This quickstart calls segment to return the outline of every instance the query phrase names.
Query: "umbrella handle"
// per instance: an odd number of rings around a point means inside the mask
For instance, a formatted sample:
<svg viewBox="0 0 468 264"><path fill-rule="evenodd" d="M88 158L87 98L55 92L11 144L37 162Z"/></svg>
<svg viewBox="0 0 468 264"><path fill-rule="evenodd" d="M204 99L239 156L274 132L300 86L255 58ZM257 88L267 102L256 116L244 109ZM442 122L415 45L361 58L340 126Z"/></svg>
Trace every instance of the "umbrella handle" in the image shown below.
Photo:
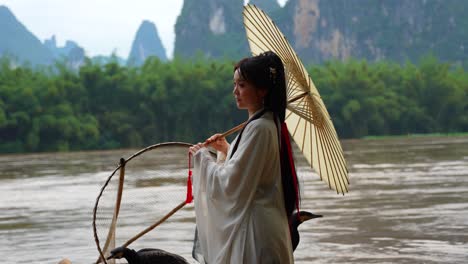
<svg viewBox="0 0 468 264"><path fill-rule="evenodd" d="M238 131L244 127L247 123L249 121L246 121L241 124L237 125L236 127L232 128L229 130L225 132L220 136L225 137L226 137ZM287 101L288 105L293 102L311 93L307 92L304 92L289 100Z"/></svg>
<svg viewBox="0 0 468 264"><path fill-rule="evenodd" d="M226 137L240 130L246 125L247 121L242 123L241 124L236 126L237 127L232 128L229 130L225 132L220 136L225 137Z"/></svg>

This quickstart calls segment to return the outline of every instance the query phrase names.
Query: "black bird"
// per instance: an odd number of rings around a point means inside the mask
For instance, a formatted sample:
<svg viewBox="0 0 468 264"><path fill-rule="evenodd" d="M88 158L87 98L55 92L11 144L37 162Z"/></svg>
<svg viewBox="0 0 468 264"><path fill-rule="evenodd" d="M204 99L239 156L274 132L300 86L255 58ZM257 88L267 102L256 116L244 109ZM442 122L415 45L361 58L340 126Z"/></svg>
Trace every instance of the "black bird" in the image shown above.
<svg viewBox="0 0 468 264"><path fill-rule="evenodd" d="M157 263L166 264L189 264L183 257L160 249L154 249L150 248L142 249L137 252L135 250L124 247L117 247L111 251L111 255L106 259L118 259L125 258L128 262L128 264L159 264Z"/></svg>
<svg viewBox="0 0 468 264"><path fill-rule="evenodd" d="M293 249L293 252L297 247L299 243L300 239L300 238L298 230L298 226L304 222L309 220L312 219L322 217L322 215L318 215L305 211L299 211L299 217L297 212L293 213L290 219L291 229L291 237Z"/></svg>

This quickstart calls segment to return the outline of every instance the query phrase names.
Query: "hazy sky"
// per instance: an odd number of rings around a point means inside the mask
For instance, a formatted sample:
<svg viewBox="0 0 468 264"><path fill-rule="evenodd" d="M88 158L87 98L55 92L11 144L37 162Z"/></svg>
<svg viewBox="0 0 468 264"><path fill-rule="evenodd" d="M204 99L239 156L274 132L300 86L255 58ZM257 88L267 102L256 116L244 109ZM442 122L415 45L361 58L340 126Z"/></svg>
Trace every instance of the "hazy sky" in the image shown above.
<svg viewBox="0 0 468 264"><path fill-rule="evenodd" d="M134 37L138 28L143 20L148 20L155 23L168 56L172 57L175 36L174 25L182 7L183 0L0 0L0 5L5 5L11 10L19 21L42 41L55 34L58 46L63 46L66 40L74 40L85 49L88 56L103 55L108 55L115 51L119 57L127 58ZM279 4L283 5L287 0L279 0Z"/></svg>

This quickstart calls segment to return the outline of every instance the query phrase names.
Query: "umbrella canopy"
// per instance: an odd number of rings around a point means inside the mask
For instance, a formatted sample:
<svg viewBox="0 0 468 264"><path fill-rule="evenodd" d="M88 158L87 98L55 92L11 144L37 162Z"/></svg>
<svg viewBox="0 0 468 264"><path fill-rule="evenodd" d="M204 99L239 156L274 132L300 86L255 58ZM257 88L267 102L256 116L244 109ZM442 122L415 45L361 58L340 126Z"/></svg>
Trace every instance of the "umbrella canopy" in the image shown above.
<svg viewBox="0 0 468 264"><path fill-rule="evenodd" d="M285 121L290 134L310 165L328 185L332 189L343 194L348 191L349 179L345 160L340 142L328 112L311 78L295 52L284 36L272 20L260 9L253 5L246 5L243 12L244 24L250 48L253 55L257 55L266 51L273 51L279 56L284 64L287 84L287 98L288 102Z"/></svg>

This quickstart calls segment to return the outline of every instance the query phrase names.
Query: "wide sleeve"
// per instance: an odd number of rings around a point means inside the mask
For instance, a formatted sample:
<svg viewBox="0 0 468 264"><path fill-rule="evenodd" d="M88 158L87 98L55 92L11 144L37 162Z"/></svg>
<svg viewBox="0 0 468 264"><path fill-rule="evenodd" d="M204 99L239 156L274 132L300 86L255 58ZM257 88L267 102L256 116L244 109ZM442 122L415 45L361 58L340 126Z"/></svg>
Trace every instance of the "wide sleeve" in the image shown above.
<svg viewBox="0 0 468 264"><path fill-rule="evenodd" d="M243 133L237 149L233 156L222 164L217 163L209 154L205 147L194 155L194 177L200 177L200 179L194 179L194 181L198 180L198 188L202 190L211 200L224 200L233 202L238 204L246 202L246 199L250 199L254 193L262 175L264 168L272 150L271 143L274 138L273 131L264 123L256 120L247 125Z"/></svg>

